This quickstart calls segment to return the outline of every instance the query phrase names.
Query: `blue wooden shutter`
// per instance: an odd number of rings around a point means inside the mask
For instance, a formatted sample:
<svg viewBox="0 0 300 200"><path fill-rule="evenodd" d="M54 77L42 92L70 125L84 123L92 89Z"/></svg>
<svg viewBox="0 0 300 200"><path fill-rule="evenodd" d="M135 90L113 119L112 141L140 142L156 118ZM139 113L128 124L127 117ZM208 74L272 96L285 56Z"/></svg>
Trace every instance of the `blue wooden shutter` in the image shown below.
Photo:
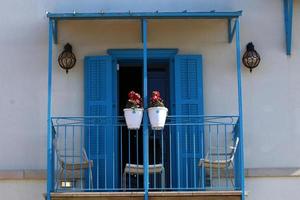
<svg viewBox="0 0 300 200"><path fill-rule="evenodd" d="M174 93L175 113L178 116L182 115L186 116L195 115L203 115L203 100L202 65L202 57L199 55L179 55L175 56L174 69L174 83L175 87L173 93ZM197 165L198 161L203 155L203 127L199 126L184 125L176 127L176 146L178 155L175 156L176 168L175 183L176 181L179 188L195 187L199 187L199 169ZM177 121L184 124L183 118L179 117ZM195 118L185 118L185 120L195 121ZM194 143L195 145L195 153L194 150ZM198 122L202 120L201 117Z"/></svg>
<svg viewBox="0 0 300 200"><path fill-rule="evenodd" d="M85 118L87 124L92 124L92 126L85 127L85 139L86 149L89 159L93 159L93 188L112 188L115 183L113 179L115 170L116 160L114 152L118 152L116 148L117 147L117 143L113 134L113 117L115 113L113 101L113 91L115 91L113 80L113 74L114 72L112 62L112 58L109 56L100 56L96 57L85 57L84 74L85 104L85 116L97 118Z"/></svg>

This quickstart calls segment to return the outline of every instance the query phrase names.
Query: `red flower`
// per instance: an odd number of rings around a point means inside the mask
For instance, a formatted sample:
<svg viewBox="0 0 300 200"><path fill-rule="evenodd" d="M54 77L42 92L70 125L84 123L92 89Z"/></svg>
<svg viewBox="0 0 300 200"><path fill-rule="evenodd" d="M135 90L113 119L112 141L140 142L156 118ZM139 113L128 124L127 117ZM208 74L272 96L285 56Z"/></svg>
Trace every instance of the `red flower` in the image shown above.
<svg viewBox="0 0 300 200"><path fill-rule="evenodd" d="M142 103L142 99L140 95L140 94L137 93L133 91L132 91L128 93L128 102L126 107L130 108L135 107L139 108L143 106Z"/></svg>
<svg viewBox="0 0 300 200"><path fill-rule="evenodd" d="M129 99L133 99L135 95L135 93L136 92L132 91L128 93L128 97Z"/></svg>
<svg viewBox="0 0 300 200"><path fill-rule="evenodd" d="M155 101L159 100L159 97L157 96L152 96L151 99L151 101Z"/></svg>
<svg viewBox="0 0 300 200"><path fill-rule="evenodd" d="M159 106L160 107L164 107L163 101L160 96L160 92L158 91L153 91L150 99L150 107L155 107Z"/></svg>
<svg viewBox="0 0 300 200"><path fill-rule="evenodd" d="M152 94L152 96L156 96L160 97L160 92L158 91L153 91Z"/></svg>
<svg viewBox="0 0 300 200"><path fill-rule="evenodd" d="M137 99L141 99L141 98L140 94L136 93L135 94L135 95Z"/></svg>

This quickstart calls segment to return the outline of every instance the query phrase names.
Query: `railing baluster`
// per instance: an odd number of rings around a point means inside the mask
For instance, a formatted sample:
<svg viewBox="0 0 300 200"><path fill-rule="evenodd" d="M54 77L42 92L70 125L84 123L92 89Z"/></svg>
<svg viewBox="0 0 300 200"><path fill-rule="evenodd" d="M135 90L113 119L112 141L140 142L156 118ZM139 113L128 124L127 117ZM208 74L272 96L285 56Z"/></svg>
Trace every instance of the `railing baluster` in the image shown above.
<svg viewBox="0 0 300 200"><path fill-rule="evenodd" d="M64 128L65 126L64 135L64 164L65 162L64 167L65 165L64 170L64 184L66 187L67 179L67 173L66 168L67 164L66 166L67 162L67 127L65 124Z"/></svg>
<svg viewBox="0 0 300 200"><path fill-rule="evenodd" d="M196 167L197 163L196 158L196 144L194 143L196 143L195 139L196 141L195 134L195 126L193 126L193 176L194 184L194 188L196 188L196 182L197 178L196 171Z"/></svg>
<svg viewBox="0 0 300 200"><path fill-rule="evenodd" d="M76 183L75 182L75 170L74 172L75 164L75 159L74 161L75 157L75 142L74 133L75 135L74 130L75 132L74 128L74 124L72 127L72 190L74 190L74 187Z"/></svg>
<svg viewBox="0 0 300 200"><path fill-rule="evenodd" d="M170 180L170 189L174 188L173 187L173 181L172 176L173 178L172 167L172 129L170 124L169 129L169 147L170 145L169 149L170 147L169 154L169 160L170 158L169 166L170 174L169 172Z"/></svg>
<svg viewBox="0 0 300 200"><path fill-rule="evenodd" d="M123 172L122 174L123 170L123 143L122 145L123 141L123 134L122 132L123 126L120 126L120 161L121 165L120 170L120 179L121 177L120 185L122 188L126 186L126 182L124 185L123 183L124 179L123 181Z"/></svg>
<svg viewBox="0 0 300 200"><path fill-rule="evenodd" d="M202 160L204 158L205 160L205 152L204 154L205 148L205 132L204 127L205 129L204 125L200 125L199 129L199 133L201 137L201 142L200 140L201 144L201 156ZM203 174L204 178L203 180L202 178L202 183L204 190L205 188L205 186L206 182L205 184L206 172L206 168L204 167L202 168L201 169L201 174Z"/></svg>
<svg viewBox="0 0 300 200"><path fill-rule="evenodd" d="M188 143L188 137L187 126L184 126L185 134L184 132L185 138L185 156L186 154L185 158L186 156L185 169L185 177L186 175L185 182L185 187L188 188L188 177L189 179L188 172L188 161L189 163L188 156L189 158L188 154L189 155L187 143Z"/></svg>
<svg viewBox="0 0 300 200"><path fill-rule="evenodd" d="M100 124L96 123L96 146L97 144L96 149L97 155L96 159L97 171L96 175L97 179L96 182L97 180L97 189L99 189L100 188L99 183L100 172L99 167L100 163L99 162L100 157L99 159L100 154L99 149L99 125Z"/></svg>
<svg viewBox="0 0 300 200"><path fill-rule="evenodd" d="M154 160L154 169L153 170L157 169L156 168L156 132L154 129L153 133L154 135L153 146ZM152 172L154 179L154 187L152 188L156 189L156 175L155 170L153 174Z"/></svg>
<svg viewBox="0 0 300 200"><path fill-rule="evenodd" d="M177 176L178 184L177 186L179 190L181 187L180 172L181 168L180 170L180 156L179 158L180 154L179 141L180 141L179 138L179 132L177 129L176 133L177 131L177 142L176 140L177 146Z"/></svg>
<svg viewBox="0 0 300 200"><path fill-rule="evenodd" d="M55 177L55 181L54 185L56 190L57 190L61 187L59 186L60 182L60 178L61 174L60 173L60 169L59 162L60 162L57 154L58 150L57 147L58 149L59 133L59 126L56 126L56 128L54 126L55 131L56 129L55 139L55 147L54 145L55 151L54 150L55 154L56 168L54 175Z"/></svg>
<svg viewBox="0 0 300 200"><path fill-rule="evenodd" d="M115 189L115 170L116 172L115 167L115 136L114 127L113 126L109 128L112 128L112 144L113 142L112 146L113 150L112 154L113 153L112 157L113 161L112 159L113 166L112 171L113 169L112 184L112 188ZM112 122L113 124L113 121Z"/></svg>
<svg viewBox="0 0 300 200"><path fill-rule="evenodd" d="M105 185L105 189L107 189L107 175L108 177L107 172L107 132L105 124L103 127L104 131L104 175Z"/></svg>
<svg viewBox="0 0 300 200"><path fill-rule="evenodd" d="M213 186L213 180L212 165L212 138L211 125L209 125L209 159L210 165L209 163L210 173L210 187L212 190ZM204 174L203 176L205 176ZM204 179L205 181L205 178Z"/></svg>
<svg viewBox="0 0 300 200"><path fill-rule="evenodd" d="M89 155L91 158L91 124L89 124L88 129L88 147ZM90 191L91 188L91 184L89 180L88 182L88 188ZM90 173L92 172L88 171L88 177L90 177ZM89 123L91 123L90 120Z"/></svg>
<svg viewBox="0 0 300 200"><path fill-rule="evenodd" d="M136 158L137 162L137 166L140 166L139 165L139 132L137 129L136 134L137 148L136 146L137 150L136 148L137 155L137 160ZM137 176L136 174L137 182L137 187L139 190L139 174L137 170ZM138 171L138 167L137 168Z"/></svg>
<svg viewBox="0 0 300 200"><path fill-rule="evenodd" d="M80 188L82 191L83 187L83 177L82 172L83 174L82 170L83 152L83 138L82 140L83 134L83 126L80 126Z"/></svg>
<svg viewBox="0 0 300 200"><path fill-rule="evenodd" d="M128 179L129 183L128 184L130 190L131 188L131 154L130 156L131 152L131 147L130 134L130 130L128 130L128 156L129 166L129 170L128 177L129 175Z"/></svg>
<svg viewBox="0 0 300 200"><path fill-rule="evenodd" d="M160 175L161 181L161 189L166 189L164 188L165 186L165 171L164 156L164 132L165 131L161 130L161 148L162 146L161 153L161 163L163 168Z"/></svg>
<svg viewBox="0 0 300 200"><path fill-rule="evenodd" d="M225 177L226 185L226 189L230 189L228 187L228 182L229 176L227 175L229 175L228 171L228 167L229 167L227 163L228 159L227 150L228 146L227 145L227 138L228 140L227 135L227 127L225 123L224 127L225 137L224 142L225 140L225 159L226 163L225 168Z"/></svg>
<svg viewBox="0 0 300 200"><path fill-rule="evenodd" d="M219 136L219 126L218 124L216 125L217 131L217 158L218 162L220 159L220 155L219 157L220 154L219 147L220 149L219 142L220 144L219 139L220 141ZM217 168L218 174L218 186L220 189L221 184L220 171L220 163L219 161L218 163L218 170Z"/></svg>

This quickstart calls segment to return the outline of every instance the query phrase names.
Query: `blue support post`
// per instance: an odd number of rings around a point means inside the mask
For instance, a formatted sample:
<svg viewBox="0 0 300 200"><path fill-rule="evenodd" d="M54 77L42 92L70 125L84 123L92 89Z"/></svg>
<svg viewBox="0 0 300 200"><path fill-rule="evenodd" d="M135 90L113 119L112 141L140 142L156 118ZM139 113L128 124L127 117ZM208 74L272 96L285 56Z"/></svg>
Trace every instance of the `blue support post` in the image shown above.
<svg viewBox="0 0 300 200"><path fill-rule="evenodd" d="M53 190L54 182L54 157L53 144L52 125L51 121L52 111L52 55L53 35L53 22L50 18L49 23L49 27L48 56L48 101L47 122L47 127L48 125L47 134L47 184L47 200L51 200L50 194Z"/></svg>
<svg viewBox="0 0 300 200"><path fill-rule="evenodd" d="M242 86L241 67L241 58L240 39L240 24L239 19L236 19L236 55L237 73L238 93L238 100L239 120L239 130L240 136L239 134L240 139L239 150L239 157L236 159L239 159L240 163L239 167L241 168L237 169L241 171L239 172L240 178L240 186L242 193L242 200L246 199L245 198L245 192L244 173L244 151L243 146L244 141L243 136L243 109L242 102L243 104L242 93Z"/></svg>
<svg viewBox="0 0 300 200"><path fill-rule="evenodd" d="M57 26L58 28L57 23L58 23L57 20L53 20L53 40L54 44L57 44L58 40L58 29Z"/></svg>
<svg viewBox="0 0 300 200"><path fill-rule="evenodd" d="M293 0L284 0L284 18L285 28L286 46L286 51L287 55L291 55L292 41L292 30L293 22L292 24L293 14Z"/></svg>
<svg viewBox="0 0 300 200"><path fill-rule="evenodd" d="M149 175L148 171L149 167L149 152L148 154L149 149L148 144L149 146L148 129L148 119L147 112L148 104L147 106L148 98L148 90L147 69L147 21L146 19L142 19L142 26L143 32L142 30L143 36L143 91L144 107L143 128L143 155L144 175L144 200L148 200L149 180Z"/></svg>

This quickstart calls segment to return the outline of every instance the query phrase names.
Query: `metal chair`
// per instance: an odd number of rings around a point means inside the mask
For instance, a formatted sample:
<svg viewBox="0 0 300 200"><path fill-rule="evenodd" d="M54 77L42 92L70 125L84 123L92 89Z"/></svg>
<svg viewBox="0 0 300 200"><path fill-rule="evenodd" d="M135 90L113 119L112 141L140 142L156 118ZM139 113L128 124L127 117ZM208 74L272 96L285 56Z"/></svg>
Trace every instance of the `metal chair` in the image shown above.
<svg viewBox="0 0 300 200"><path fill-rule="evenodd" d="M213 170L217 169L218 170L228 170L231 166L233 169L234 164L234 160L236 152L239 142L239 137L237 137L234 142L234 146L230 146L231 150L229 153L220 152L222 153L214 153L216 152L211 153L209 152L207 153L205 158L200 160L198 164L198 165L201 169L203 167L206 169ZM232 184L233 186L233 181Z"/></svg>
<svg viewBox="0 0 300 200"><path fill-rule="evenodd" d="M84 148L82 147L75 149L77 150L64 147L63 148L59 148L57 134L56 133L53 141L57 159L58 168L56 174L57 172L56 179L56 187L59 188L65 188L72 187L76 188L78 182L80 182L82 188L83 182L85 179L85 170L89 170L89 181L88 183L89 187L93 188L93 178L92 173L93 161L88 159L88 157Z"/></svg>
<svg viewBox="0 0 300 200"><path fill-rule="evenodd" d="M126 188L126 184L127 182L126 177L127 173L129 176L132 175L143 175L144 173L144 165L140 165L132 164L127 163L125 166L123 173L123 184L122 182L123 188ZM165 169L163 165L161 164L157 164L153 165L149 165L149 171L148 169L149 174L155 174L157 173L161 175L161 184L162 188L165 188Z"/></svg>

